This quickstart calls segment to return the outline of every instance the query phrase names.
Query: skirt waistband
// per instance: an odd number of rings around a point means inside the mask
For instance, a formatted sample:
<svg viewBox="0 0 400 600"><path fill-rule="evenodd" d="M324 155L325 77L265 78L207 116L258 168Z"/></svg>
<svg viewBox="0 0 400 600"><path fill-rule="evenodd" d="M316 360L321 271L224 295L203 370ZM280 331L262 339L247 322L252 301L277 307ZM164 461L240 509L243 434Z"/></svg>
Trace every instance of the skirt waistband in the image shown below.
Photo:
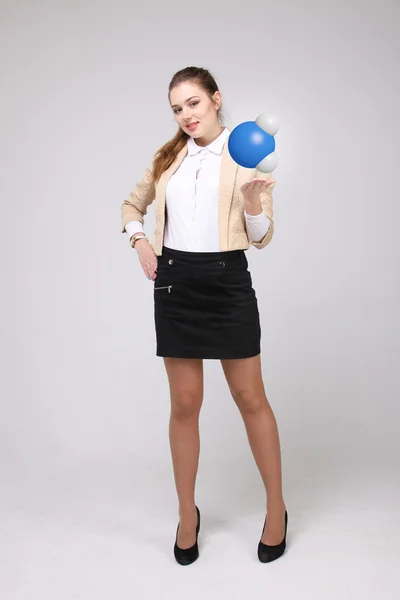
<svg viewBox="0 0 400 600"><path fill-rule="evenodd" d="M177 250L163 246L161 255L158 259L160 265L179 266L183 267L187 266L212 267L243 267L247 269L248 263L244 250L238 250L215 252L193 252Z"/></svg>

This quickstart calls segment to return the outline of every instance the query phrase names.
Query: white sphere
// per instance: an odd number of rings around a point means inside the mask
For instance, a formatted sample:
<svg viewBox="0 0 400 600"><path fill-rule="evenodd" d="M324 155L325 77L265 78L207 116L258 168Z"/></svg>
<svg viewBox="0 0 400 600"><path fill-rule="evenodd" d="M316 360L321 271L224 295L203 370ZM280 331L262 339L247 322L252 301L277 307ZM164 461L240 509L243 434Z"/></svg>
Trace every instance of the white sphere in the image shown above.
<svg viewBox="0 0 400 600"><path fill-rule="evenodd" d="M269 173L271 172L277 167L278 163L278 158L275 152L272 152L259 163L256 167L256 169L263 173Z"/></svg>
<svg viewBox="0 0 400 600"><path fill-rule="evenodd" d="M278 132L279 126L277 118L273 115L265 113L261 113L263 114L258 115L255 121L258 126L264 131L272 136L273 136Z"/></svg>

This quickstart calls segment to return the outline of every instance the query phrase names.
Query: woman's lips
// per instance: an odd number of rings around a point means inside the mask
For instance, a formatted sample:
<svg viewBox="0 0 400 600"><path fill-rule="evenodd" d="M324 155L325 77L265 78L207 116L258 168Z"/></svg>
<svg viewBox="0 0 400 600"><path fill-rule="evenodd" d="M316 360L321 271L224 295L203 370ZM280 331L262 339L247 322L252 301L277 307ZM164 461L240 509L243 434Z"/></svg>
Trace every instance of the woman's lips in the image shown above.
<svg viewBox="0 0 400 600"><path fill-rule="evenodd" d="M197 121L196 123L190 124L185 127L191 131L192 131L197 127L198 123Z"/></svg>

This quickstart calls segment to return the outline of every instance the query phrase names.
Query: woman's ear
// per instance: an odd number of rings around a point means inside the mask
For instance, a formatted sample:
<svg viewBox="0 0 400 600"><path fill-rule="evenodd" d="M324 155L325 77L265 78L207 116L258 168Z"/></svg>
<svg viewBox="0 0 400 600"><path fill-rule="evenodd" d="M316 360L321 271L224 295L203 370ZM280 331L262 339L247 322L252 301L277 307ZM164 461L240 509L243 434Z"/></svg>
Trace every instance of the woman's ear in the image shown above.
<svg viewBox="0 0 400 600"><path fill-rule="evenodd" d="M221 107L222 103L222 99L221 95L219 91L216 91L213 96L213 99L217 110Z"/></svg>

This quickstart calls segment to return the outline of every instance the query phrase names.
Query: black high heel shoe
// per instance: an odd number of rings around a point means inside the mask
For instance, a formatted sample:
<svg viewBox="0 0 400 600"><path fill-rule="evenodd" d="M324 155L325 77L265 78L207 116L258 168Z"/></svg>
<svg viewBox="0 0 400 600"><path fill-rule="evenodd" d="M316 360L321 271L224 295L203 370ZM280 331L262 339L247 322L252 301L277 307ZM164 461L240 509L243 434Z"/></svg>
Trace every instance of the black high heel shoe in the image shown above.
<svg viewBox="0 0 400 600"><path fill-rule="evenodd" d="M262 533L260 541L258 545L258 557L261 563L265 563L270 562L277 559L284 553L286 546L286 538L288 518L287 512L285 509L285 533L282 542L277 545L268 545L261 542L262 537L265 529L266 520L266 516Z"/></svg>
<svg viewBox="0 0 400 600"><path fill-rule="evenodd" d="M198 542L198 536L200 528L200 512L197 506L196 507L197 515L198 519L198 523L196 529L196 541L193 546L186 549L182 549L178 547L177 543L177 539L179 527L180 524L178 523L174 548L174 555L178 563L182 565L188 565L192 563L199 557Z"/></svg>

